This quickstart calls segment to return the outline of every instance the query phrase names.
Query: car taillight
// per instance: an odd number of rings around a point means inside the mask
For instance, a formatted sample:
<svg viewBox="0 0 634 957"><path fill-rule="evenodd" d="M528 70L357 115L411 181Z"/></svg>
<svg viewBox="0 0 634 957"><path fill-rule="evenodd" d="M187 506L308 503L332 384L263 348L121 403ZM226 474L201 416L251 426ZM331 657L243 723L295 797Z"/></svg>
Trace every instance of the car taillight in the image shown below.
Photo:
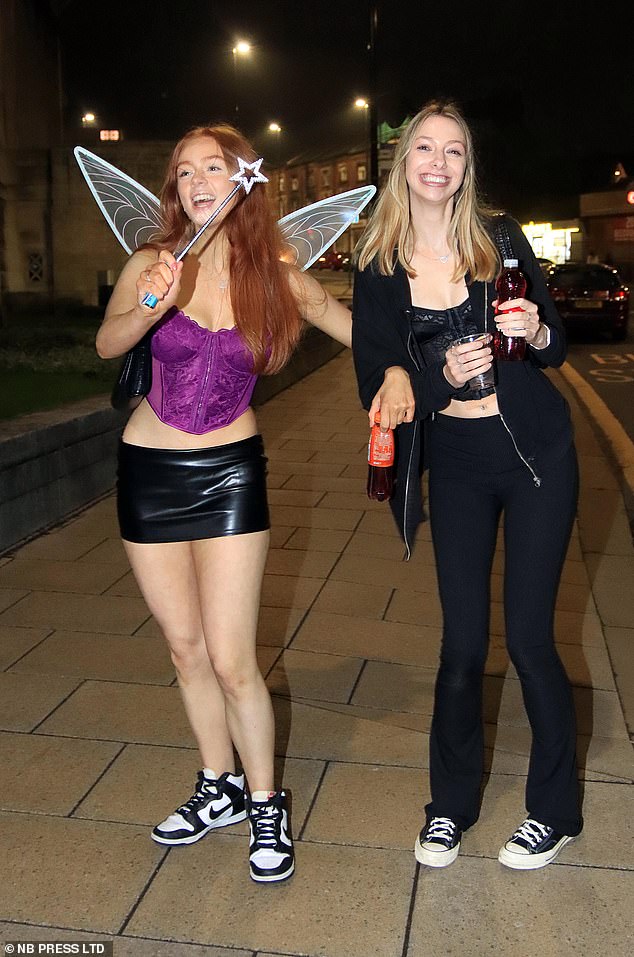
<svg viewBox="0 0 634 957"><path fill-rule="evenodd" d="M566 295L564 291L559 289L555 287L551 287L550 292L551 296L554 301L561 301L565 299Z"/></svg>
<svg viewBox="0 0 634 957"><path fill-rule="evenodd" d="M611 293L610 298L614 301L627 301L629 298L629 289L622 290L617 290Z"/></svg>

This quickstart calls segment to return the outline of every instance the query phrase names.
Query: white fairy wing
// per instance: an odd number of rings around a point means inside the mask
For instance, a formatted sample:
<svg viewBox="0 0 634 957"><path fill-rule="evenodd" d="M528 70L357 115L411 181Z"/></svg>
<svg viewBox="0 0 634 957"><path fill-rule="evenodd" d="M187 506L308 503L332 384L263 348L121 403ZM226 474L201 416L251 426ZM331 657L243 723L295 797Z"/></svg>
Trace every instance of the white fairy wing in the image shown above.
<svg viewBox="0 0 634 957"><path fill-rule="evenodd" d="M159 201L149 190L98 156L78 146L73 150L79 166L98 205L116 236L129 254L144 243L149 242L162 227ZM376 193L375 186L366 186L332 196L293 212L279 220L279 225L286 243L295 253L295 265L302 270L308 269L326 249L331 246L349 225L358 220L359 214Z"/></svg>
<svg viewBox="0 0 634 957"><path fill-rule="evenodd" d="M296 253L295 265L302 270L309 268L327 248L333 244L336 240L351 223L357 221L360 213L377 191L374 186L366 186L332 196L284 216L278 223L286 242Z"/></svg>
<svg viewBox="0 0 634 957"><path fill-rule="evenodd" d="M131 253L145 243L151 240L162 227L159 201L150 191L118 169L96 155L79 146L74 148L74 154L81 170L98 205L116 236L127 252Z"/></svg>

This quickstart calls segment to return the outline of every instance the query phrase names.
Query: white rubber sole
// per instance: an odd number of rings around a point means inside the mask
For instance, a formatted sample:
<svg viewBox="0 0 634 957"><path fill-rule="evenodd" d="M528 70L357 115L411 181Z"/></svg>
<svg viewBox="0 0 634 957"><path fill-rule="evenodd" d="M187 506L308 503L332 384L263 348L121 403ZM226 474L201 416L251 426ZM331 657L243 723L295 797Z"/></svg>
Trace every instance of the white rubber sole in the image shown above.
<svg viewBox="0 0 634 957"><path fill-rule="evenodd" d="M460 841L455 847L450 850L436 851L431 851L423 847L420 843L420 839L417 837L414 848L415 857L418 862L427 866L438 868L446 867L455 861L458 856L460 848Z"/></svg>
<svg viewBox="0 0 634 957"><path fill-rule="evenodd" d="M152 831L151 836L152 840L162 845L173 846L190 845L196 843L209 833L211 830L241 822L247 818L247 812L245 810L226 818L220 818L204 829L194 834L179 838L174 839L161 836Z"/></svg>
<svg viewBox="0 0 634 957"><path fill-rule="evenodd" d="M505 866L517 870L529 870L538 869L546 866L556 859L565 846L573 841L575 837L565 836L550 851L539 854L520 854L509 851L505 844L500 850L498 857L498 861Z"/></svg>
<svg viewBox="0 0 634 957"><path fill-rule="evenodd" d="M252 880L258 883L262 883L281 882L291 877L295 869L295 862L293 861L292 865L287 871L280 875L269 875L265 876L256 874L250 869L250 876Z"/></svg>

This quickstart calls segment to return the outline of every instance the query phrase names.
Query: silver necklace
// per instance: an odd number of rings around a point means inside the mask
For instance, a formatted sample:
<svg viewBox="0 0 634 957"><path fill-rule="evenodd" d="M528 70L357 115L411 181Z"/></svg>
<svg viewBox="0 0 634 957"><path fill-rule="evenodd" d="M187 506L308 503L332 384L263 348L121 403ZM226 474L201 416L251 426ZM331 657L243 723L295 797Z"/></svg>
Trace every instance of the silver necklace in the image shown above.
<svg viewBox="0 0 634 957"><path fill-rule="evenodd" d="M422 252L423 251L419 249L420 254L429 261L433 261L440 262L446 264L449 260L452 254L451 251L445 255L437 257L431 257Z"/></svg>

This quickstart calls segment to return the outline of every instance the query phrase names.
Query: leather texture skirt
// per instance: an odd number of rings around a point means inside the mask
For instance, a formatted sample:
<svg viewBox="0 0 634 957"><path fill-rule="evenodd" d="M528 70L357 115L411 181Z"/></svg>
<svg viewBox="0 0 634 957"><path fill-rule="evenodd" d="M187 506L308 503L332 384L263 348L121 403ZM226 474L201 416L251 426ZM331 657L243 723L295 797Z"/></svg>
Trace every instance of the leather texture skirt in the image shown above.
<svg viewBox="0 0 634 957"><path fill-rule="evenodd" d="M244 440L210 448L186 450L156 449L133 445L120 441L117 480L117 507L121 535L124 540L139 543L163 543L189 541L262 531L270 527L266 485L267 462L261 436L255 435Z"/></svg>

